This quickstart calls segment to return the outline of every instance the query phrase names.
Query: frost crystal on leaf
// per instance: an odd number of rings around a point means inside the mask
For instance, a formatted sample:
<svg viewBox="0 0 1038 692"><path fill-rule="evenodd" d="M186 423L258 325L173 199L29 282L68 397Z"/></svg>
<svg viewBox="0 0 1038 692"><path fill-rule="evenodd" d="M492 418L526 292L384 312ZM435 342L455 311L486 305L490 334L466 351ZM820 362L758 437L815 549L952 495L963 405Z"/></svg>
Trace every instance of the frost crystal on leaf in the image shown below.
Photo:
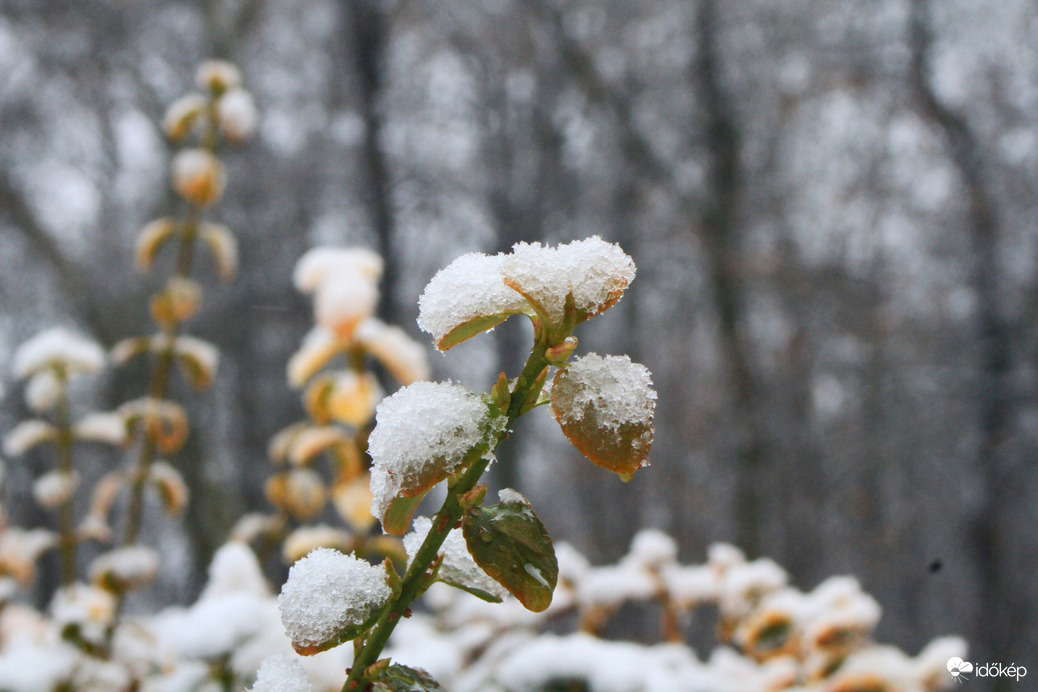
<svg viewBox="0 0 1038 692"><path fill-rule="evenodd" d="M524 298L503 283L500 269L505 255L488 256L480 253L469 253L459 257L432 278L420 298L418 323L421 329L432 335L438 348L443 350L479 332L494 326L511 314L521 313L528 309Z"/></svg>
<svg viewBox="0 0 1038 692"><path fill-rule="evenodd" d="M278 654L264 659L258 670L255 685L251 688L251 692L313 692L313 688L309 681L303 668L297 658L289 654Z"/></svg>
<svg viewBox="0 0 1038 692"><path fill-rule="evenodd" d="M463 387L450 383L416 382L400 390L380 403L376 411L376 426L369 438L369 453L373 460L371 489L374 496L372 513L381 520L394 498L401 494L411 498L419 495L459 468L468 452L502 430L505 420L503 416L491 417L491 411L483 400Z"/></svg>
<svg viewBox="0 0 1038 692"><path fill-rule="evenodd" d="M469 552L465 541L460 531L451 530L440 549L444 556L438 575L441 580L460 587L485 592L499 599L507 597L510 593L477 566ZM404 537L404 546L407 552L410 564L431 529L431 520L426 517L417 517L413 525L413 532Z"/></svg>
<svg viewBox="0 0 1038 692"><path fill-rule="evenodd" d="M319 548L293 565L278 599L283 625L297 652L312 654L343 642L342 634L350 629L360 626L372 618L391 595L391 589L386 583L382 568L331 549Z"/></svg>
<svg viewBox="0 0 1038 692"><path fill-rule="evenodd" d="M49 367L61 366L71 373L93 374L99 371L105 364L105 354L102 348L96 343L78 336L60 328L54 328L38 334L18 347L13 355L13 372L18 379L23 379Z"/></svg>
<svg viewBox="0 0 1038 692"><path fill-rule="evenodd" d="M586 239L560 245L556 248L535 244L519 243L514 246L512 254L505 257L501 265L501 272L505 282L541 308L555 325L562 322L567 294L572 292L577 310L588 317L598 314L616 302L636 275L634 261L616 244L608 243L596 235Z"/></svg>

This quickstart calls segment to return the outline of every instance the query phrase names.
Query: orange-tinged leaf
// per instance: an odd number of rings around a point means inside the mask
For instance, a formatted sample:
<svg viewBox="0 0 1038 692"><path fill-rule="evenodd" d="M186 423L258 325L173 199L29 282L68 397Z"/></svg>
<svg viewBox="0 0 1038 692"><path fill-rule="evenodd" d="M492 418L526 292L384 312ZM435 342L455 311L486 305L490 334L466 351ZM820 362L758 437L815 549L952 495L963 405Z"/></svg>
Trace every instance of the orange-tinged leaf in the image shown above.
<svg viewBox="0 0 1038 692"><path fill-rule="evenodd" d="M602 357L590 354L556 373L551 391L552 410L564 433L579 451L595 464L619 474L624 481L629 480L636 470L647 465L653 436L653 417L656 396L648 370L625 356Z"/></svg>

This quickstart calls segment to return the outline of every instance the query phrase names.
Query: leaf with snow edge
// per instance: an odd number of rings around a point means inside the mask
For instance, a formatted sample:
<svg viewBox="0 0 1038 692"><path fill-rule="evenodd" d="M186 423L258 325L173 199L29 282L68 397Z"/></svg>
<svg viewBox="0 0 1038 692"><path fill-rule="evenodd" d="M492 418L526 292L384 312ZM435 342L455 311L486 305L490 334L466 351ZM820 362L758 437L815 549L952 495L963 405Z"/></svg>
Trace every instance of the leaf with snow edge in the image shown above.
<svg viewBox="0 0 1038 692"><path fill-rule="evenodd" d="M237 144L243 143L254 135L258 125L258 116L252 95L246 90L239 88L232 88L225 93L216 101L216 111L220 133L227 141Z"/></svg>
<svg viewBox="0 0 1038 692"><path fill-rule="evenodd" d="M431 374L424 347L413 339L400 327L387 325L377 318L371 318L359 324L355 333L355 338L363 348L377 359L400 385L405 386L419 380L427 380Z"/></svg>
<svg viewBox="0 0 1038 692"><path fill-rule="evenodd" d="M189 494L189 489L182 476L177 470L164 461L157 461L152 464L148 474L148 482L152 484L159 496L168 515L175 516L181 513L187 505Z"/></svg>
<svg viewBox="0 0 1038 692"><path fill-rule="evenodd" d="M110 352L110 358L113 363L117 365L125 364L135 357L152 351L153 337L131 337L117 342L112 348Z"/></svg>
<svg viewBox="0 0 1038 692"><path fill-rule="evenodd" d="M188 136L196 127L199 117L207 106L207 100L203 95L196 93L189 93L173 102L167 109L163 117L162 124L163 131L171 141L177 142Z"/></svg>
<svg viewBox="0 0 1038 692"><path fill-rule="evenodd" d="M217 269L217 274L222 281L229 281L234 278L238 268L239 254L237 241L234 235L226 225L206 222L201 224L198 231L199 237L207 246L212 256Z"/></svg>
<svg viewBox="0 0 1038 692"><path fill-rule="evenodd" d="M164 244L178 233L180 226L175 220L168 218L162 218L150 222L143 228L137 238L135 252L135 264L138 271L146 271L150 269L158 252Z"/></svg>
<svg viewBox="0 0 1038 692"><path fill-rule="evenodd" d="M183 277L175 276L170 278L165 287L150 300L150 311L153 318L160 325L167 326L179 324L196 314L201 304L202 288L197 282Z"/></svg>
<svg viewBox="0 0 1038 692"><path fill-rule="evenodd" d="M379 291L375 282L352 273L335 275L321 283L316 290L314 301L314 319L317 324L329 330L342 339L349 339L358 325L373 315L379 299Z"/></svg>
<svg viewBox="0 0 1038 692"><path fill-rule="evenodd" d="M348 531L323 524L308 526L301 526L292 531L284 540L282 547L282 560L287 564L292 564L318 548L334 549L346 553L352 552L354 545L353 536Z"/></svg>
<svg viewBox="0 0 1038 692"><path fill-rule="evenodd" d="M222 195L226 182L226 174L223 164L217 156L207 149L193 148L181 150L174 155L170 165L172 188L194 207L204 208L216 203Z"/></svg>
<svg viewBox="0 0 1038 692"><path fill-rule="evenodd" d="M119 446L125 445L129 439L126 420L119 412L94 412L86 414L70 428L73 436L76 440Z"/></svg>
<svg viewBox="0 0 1038 692"><path fill-rule="evenodd" d="M506 489L499 494L500 503L492 506L470 507L465 512L462 528L468 550L477 565L515 596L528 609L534 612L542 612L550 605L558 577L558 564L551 539L543 525L533 512L525 498L514 490Z"/></svg>
<svg viewBox="0 0 1038 692"><path fill-rule="evenodd" d="M373 692L442 692L443 688L424 670L409 667L397 664L378 669L371 679Z"/></svg>
<svg viewBox="0 0 1038 692"><path fill-rule="evenodd" d="M58 431L56 427L40 419L31 419L21 422L8 432L4 439L3 447L4 453L10 456L19 456L23 455L33 448L46 442L54 442L58 436Z"/></svg>
<svg viewBox="0 0 1038 692"><path fill-rule="evenodd" d="M287 433L291 432L291 438L285 441L285 455L293 466L302 466L310 463L321 453L338 450L344 448L344 454L351 456L356 456L355 443L345 430L335 425L327 425L313 426L304 424L297 429L287 429L283 432Z"/></svg>
<svg viewBox="0 0 1038 692"><path fill-rule="evenodd" d="M367 472L347 480L339 480L332 486L331 495L334 506L340 517L356 530L362 532L367 532L376 521L369 511L373 497L370 487L370 476Z"/></svg>
<svg viewBox="0 0 1038 692"><path fill-rule="evenodd" d="M419 381L403 388L381 402L376 410L376 425L369 438L369 453L373 459L371 488L374 498L371 514L382 520L384 531L396 535L404 533L418 499L434 486L478 458L487 455L506 423L505 417L487 405L482 398L455 384Z"/></svg>
<svg viewBox="0 0 1038 692"><path fill-rule="evenodd" d="M485 601L499 603L509 593L480 568L473 559L461 533L456 530L450 530L441 548L443 558L437 573L437 580L465 591ZM403 542L411 563L432 527L432 521L426 517L417 517L414 522L413 532L405 536Z"/></svg>
<svg viewBox="0 0 1038 692"><path fill-rule="evenodd" d="M528 313L529 307L521 295L504 285L500 271L504 255L487 256L481 253L469 253L459 257L435 275L426 287L419 301L419 327L433 336L436 347L443 351L483 331L491 329L511 315Z"/></svg>
<svg viewBox="0 0 1038 692"><path fill-rule="evenodd" d="M68 374L94 374L104 366L105 358L103 349L95 342L77 335L61 328L52 328L38 334L21 344L14 352L12 369L16 378L24 379L42 370L49 368L61 368Z"/></svg>
<svg viewBox="0 0 1038 692"><path fill-rule="evenodd" d="M58 534L42 528L26 530L16 526L6 528L0 532L0 573L11 576L24 585L28 585L33 579L36 563L41 554L48 550L57 547L59 540Z"/></svg>
<svg viewBox="0 0 1038 692"><path fill-rule="evenodd" d="M579 322L603 312L617 302L635 276L635 263L618 245L606 242L597 235L586 239L559 245L556 249L538 244L517 243L501 264L501 272L504 282L522 295L556 326L563 322L567 295L572 294Z"/></svg>
<svg viewBox="0 0 1038 692"><path fill-rule="evenodd" d="M312 293L322 284L334 276L346 273L356 274L360 278L373 283L380 278L383 271L383 260L377 253L363 248L340 248L323 246L313 248L302 255L296 264L293 275L293 282L297 290L303 293Z"/></svg>
<svg viewBox="0 0 1038 692"><path fill-rule="evenodd" d="M642 365L631 362L627 356L601 356L589 354L556 373L551 391L552 410L564 433L579 451L595 464L617 473L626 481L638 469L647 465L653 434L653 417L656 396L649 371Z"/></svg>
<svg viewBox="0 0 1038 692"><path fill-rule="evenodd" d="M154 579L158 571L159 557L155 550L142 546L130 546L115 549L99 556L92 562L89 571L91 581L107 590L118 593L146 585Z"/></svg>
<svg viewBox="0 0 1038 692"><path fill-rule="evenodd" d="M305 521L319 515L327 503L327 491L324 481L316 471L308 468L295 468L288 471L274 475L267 482L265 490L268 501L277 508L286 512L298 521Z"/></svg>
<svg viewBox="0 0 1038 692"><path fill-rule="evenodd" d="M65 391L65 384L51 368L36 373L30 377L24 391L24 398L30 409L36 413L42 413L55 407ZM0 391L0 398L4 393Z"/></svg>
<svg viewBox="0 0 1038 692"><path fill-rule="evenodd" d="M327 395L327 412L333 420L358 428L367 424L373 417L377 404L386 396L373 373L368 372L358 373L350 369L336 374L331 381L332 386Z"/></svg>
<svg viewBox="0 0 1038 692"><path fill-rule="evenodd" d="M174 341L173 352L178 364L191 386L197 390L203 390L208 388L212 385L218 365L220 352L215 345L198 338L187 336L180 336Z"/></svg>
<svg viewBox="0 0 1038 692"><path fill-rule="evenodd" d="M32 494L37 503L45 509L52 510L70 501L78 488L81 480L79 474L74 471L68 473L58 470L54 470L44 474L35 480L32 487Z"/></svg>
<svg viewBox="0 0 1038 692"><path fill-rule="evenodd" d="M105 521L119 495L126 486L126 475L121 471L107 473L95 484L92 491L91 502L88 516L95 516Z"/></svg>
<svg viewBox="0 0 1038 692"><path fill-rule="evenodd" d="M255 683L250 692L313 692L313 688L304 669L298 660L289 654L282 653L267 657L261 664L258 670Z"/></svg>
<svg viewBox="0 0 1038 692"><path fill-rule="evenodd" d="M186 413L180 405L173 401L148 397L143 397L124 403L117 411L124 416L130 430L143 429L149 440L163 453L172 453L178 451L183 445L188 435L188 422Z"/></svg>
<svg viewBox="0 0 1038 692"><path fill-rule="evenodd" d="M379 612L392 593L385 579L383 568L333 550L320 548L293 565L278 599L283 624L295 650L302 655L312 655L351 640L365 632L379 616Z"/></svg>
<svg viewBox="0 0 1038 692"><path fill-rule="evenodd" d="M302 345L291 357L287 366L287 375L290 385L295 388L301 387L336 356L346 350L346 342L337 338L331 330L321 326L316 326L305 336Z"/></svg>

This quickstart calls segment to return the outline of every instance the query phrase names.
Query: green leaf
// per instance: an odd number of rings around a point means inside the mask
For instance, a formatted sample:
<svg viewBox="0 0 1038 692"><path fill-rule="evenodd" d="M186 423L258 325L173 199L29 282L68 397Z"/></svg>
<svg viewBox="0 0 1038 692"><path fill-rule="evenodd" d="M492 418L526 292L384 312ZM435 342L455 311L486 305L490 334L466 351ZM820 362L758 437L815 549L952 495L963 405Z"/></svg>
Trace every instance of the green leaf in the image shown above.
<svg viewBox="0 0 1038 692"><path fill-rule="evenodd" d="M400 536L406 533L410 525L413 514L427 493L428 489L413 498L399 493L390 503L381 519L384 531L388 534Z"/></svg>
<svg viewBox="0 0 1038 692"><path fill-rule="evenodd" d="M430 692L443 691L443 689L426 671L397 664L378 669L372 681L372 692Z"/></svg>
<svg viewBox="0 0 1038 692"><path fill-rule="evenodd" d="M435 346L440 350L445 351L462 342L482 332L492 329L513 314L521 314L514 312L507 312L477 317L454 328L440 339Z"/></svg>
<svg viewBox="0 0 1038 692"><path fill-rule="evenodd" d="M493 506L468 508L463 519L463 532L469 551L477 565L515 596L527 609L540 613L550 605L558 577L558 565L552 542L544 527L525 500L512 491L520 499L510 499Z"/></svg>

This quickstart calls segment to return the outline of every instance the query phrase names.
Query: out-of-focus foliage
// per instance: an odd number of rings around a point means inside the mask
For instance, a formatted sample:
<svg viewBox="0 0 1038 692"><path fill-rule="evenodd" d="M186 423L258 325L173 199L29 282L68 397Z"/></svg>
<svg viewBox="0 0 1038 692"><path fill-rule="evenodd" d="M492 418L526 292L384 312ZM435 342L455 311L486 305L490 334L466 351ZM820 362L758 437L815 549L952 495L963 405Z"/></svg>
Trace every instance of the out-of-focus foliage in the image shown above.
<svg viewBox="0 0 1038 692"><path fill-rule="evenodd" d="M11 0L0 11L0 362L45 326L69 324L107 346L139 333L149 310L133 272L135 235L146 222L173 214L165 172L171 155L158 124L167 106L192 89L194 65L214 53L235 59L263 117L251 148L225 161L229 183L213 216L240 235L240 272L235 284L209 291L191 332L219 346L223 359L211 393L188 401L207 422L181 452L194 509L179 527L157 520L144 530L171 561L150 598L186 601L210 556L244 510L266 510L264 457L271 432L300 417L298 397L284 386L283 366L310 325L311 309L290 287L293 262L315 244L364 245L387 257L378 316L416 336L414 298L437 269L462 252L507 250L517 240L567 241L594 233L621 242L638 263L640 293L614 308L622 318L590 328L588 338L649 365L659 392L653 469L624 487L588 468L549 421L494 469L501 487L521 485L544 521L599 560L617 558L639 525L666 528L687 552L721 539L778 559L802 584L850 571L887 607L882 636L916 652L933 632L956 631L974 641L977 657L1018 662L1038 648L1035 600L1038 548L1029 533L1038 519L1035 298L1038 62L1033 4L1024 0L730 1L645 0L377 2L371 0L38 2ZM506 324L493 337L457 345L460 357L436 361L437 376L486 390L522 342ZM12 462L6 477L8 515L39 520L30 489L38 468ZM77 396L110 410L138 393L122 376L107 376ZM5 368L0 430L25 418L18 386ZM102 452L84 451L84 483L109 470Z"/></svg>

